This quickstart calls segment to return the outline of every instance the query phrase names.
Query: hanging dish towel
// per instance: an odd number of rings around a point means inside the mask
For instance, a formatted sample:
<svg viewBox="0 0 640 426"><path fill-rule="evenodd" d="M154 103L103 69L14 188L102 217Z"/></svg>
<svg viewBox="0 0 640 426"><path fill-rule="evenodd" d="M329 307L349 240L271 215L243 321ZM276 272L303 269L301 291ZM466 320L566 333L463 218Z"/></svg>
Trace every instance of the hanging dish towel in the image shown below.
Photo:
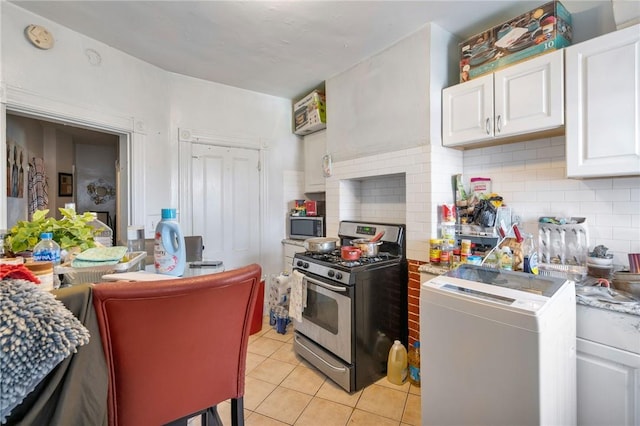
<svg viewBox="0 0 640 426"><path fill-rule="evenodd" d="M307 288L305 275L295 270L294 269L291 284L291 288L289 312L289 317L294 319L299 322L302 321L302 314L307 302Z"/></svg>

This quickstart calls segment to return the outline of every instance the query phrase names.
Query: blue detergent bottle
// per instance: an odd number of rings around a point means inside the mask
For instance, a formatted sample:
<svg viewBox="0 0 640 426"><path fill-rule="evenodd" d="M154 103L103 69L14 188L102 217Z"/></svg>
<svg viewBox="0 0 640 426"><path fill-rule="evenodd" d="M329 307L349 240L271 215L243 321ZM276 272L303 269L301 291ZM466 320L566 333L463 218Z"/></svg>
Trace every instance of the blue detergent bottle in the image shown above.
<svg viewBox="0 0 640 426"><path fill-rule="evenodd" d="M162 220L157 224L155 233L154 256L154 261L156 273L177 276L183 276L186 263L186 253L184 236L176 219L176 209L161 209L161 216Z"/></svg>

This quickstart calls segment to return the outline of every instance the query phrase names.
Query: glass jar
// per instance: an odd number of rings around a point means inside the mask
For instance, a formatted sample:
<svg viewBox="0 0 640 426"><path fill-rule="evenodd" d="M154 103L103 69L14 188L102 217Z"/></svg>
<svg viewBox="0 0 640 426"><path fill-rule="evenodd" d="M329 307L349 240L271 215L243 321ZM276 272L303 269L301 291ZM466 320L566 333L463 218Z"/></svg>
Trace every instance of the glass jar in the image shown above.
<svg viewBox="0 0 640 426"><path fill-rule="evenodd" d="M429 258L431 264L440 264L441 256L441 239L437 239L433 238L435 239L430 239L430 243Z"/></svg>

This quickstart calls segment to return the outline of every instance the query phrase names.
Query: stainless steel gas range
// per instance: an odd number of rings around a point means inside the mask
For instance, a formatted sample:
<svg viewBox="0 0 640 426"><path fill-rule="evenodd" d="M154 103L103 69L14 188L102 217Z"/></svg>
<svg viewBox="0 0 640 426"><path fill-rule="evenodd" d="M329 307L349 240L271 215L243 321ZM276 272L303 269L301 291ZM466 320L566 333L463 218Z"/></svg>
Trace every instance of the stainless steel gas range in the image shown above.
<svg viewBox="0 0 640 426"><path fill-rule="evenodd" d="M352 239L369 238L385 230L377 256L371 257L362 257L357 261L343 261L339 249L329 254L309 252L295 254L293 263L294 269L304 274L307 287L307 305L304 309L301 322L295 321L294 351L325 374L348 392L354 392L374 382L385 375L389 350L394 340L401 340L406 347L408 338L407 288L408 276L405 235L406 230L405 225L343 221L339 225L339 237L341 246L350 245Z"/></svg>

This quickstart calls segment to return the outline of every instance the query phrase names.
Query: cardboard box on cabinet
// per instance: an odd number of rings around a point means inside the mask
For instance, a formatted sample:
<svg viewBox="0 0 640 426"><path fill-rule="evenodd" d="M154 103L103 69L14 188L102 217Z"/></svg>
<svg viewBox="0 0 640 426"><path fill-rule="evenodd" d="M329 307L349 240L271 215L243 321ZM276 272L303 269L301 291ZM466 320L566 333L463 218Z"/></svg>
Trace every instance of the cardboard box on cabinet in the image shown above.
<svg viewBox="0 0 640 426"><path fill-rule="evenodd" d="M326 128L326 114L325 95L317 90L315 90L294 104L294 133L301 135L306 135L322 129Z"/></svg>
<svg viewBox="0 0 640 426"><path fill-rule="evenodd" d="M558 1L552 1L473 36L459 44L460 60L460 82L464 82L538 55L563 48L570 45L572 40L572 23L571 16L564 6Z"/></svg>

